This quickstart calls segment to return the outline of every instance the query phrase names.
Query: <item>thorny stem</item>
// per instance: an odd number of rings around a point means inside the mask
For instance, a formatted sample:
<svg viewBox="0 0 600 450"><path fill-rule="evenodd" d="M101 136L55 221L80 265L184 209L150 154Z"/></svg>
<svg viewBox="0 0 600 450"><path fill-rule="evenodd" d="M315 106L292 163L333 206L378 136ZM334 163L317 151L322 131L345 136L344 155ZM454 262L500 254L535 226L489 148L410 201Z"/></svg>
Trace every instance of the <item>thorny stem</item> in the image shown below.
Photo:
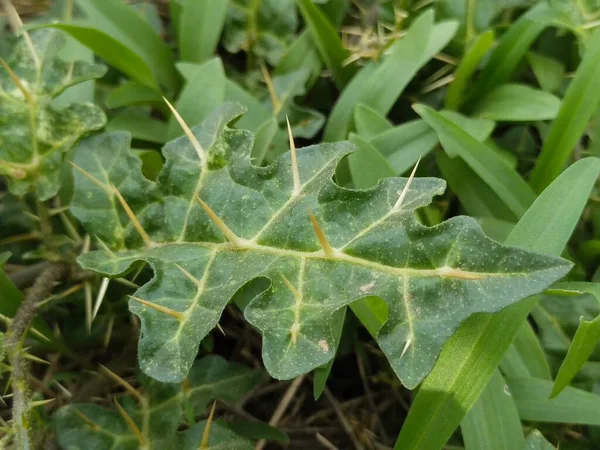
<svg viewBox="0 0 600 450"><path fill-rule="evenodd" d="M55 283L66 276L69 269L68 265L61 263L55 263L44 270L27 293L21 305L16 313L7 330L4 341L5 351L12 369L13 404L12 408L13 418L13 426L15 430L16 448L27 450L33 449L31 415L30 394L28 384L28 373L27 364L22 347L23 341L31 323L37 314L38 303L50 295Z"/></svg>

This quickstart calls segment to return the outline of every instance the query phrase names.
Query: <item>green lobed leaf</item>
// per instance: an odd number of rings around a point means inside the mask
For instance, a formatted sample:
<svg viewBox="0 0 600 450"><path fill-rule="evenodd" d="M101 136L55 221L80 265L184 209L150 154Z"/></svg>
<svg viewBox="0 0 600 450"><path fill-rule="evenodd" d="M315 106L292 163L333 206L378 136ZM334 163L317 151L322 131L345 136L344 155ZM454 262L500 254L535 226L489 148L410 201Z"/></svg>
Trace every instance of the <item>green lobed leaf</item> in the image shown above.
<svg viewBox="0 0 600 450"><path fill-rule="evenodd" d="M81 62L68 63L61 60L57 54L65 40L60 30L42 29L30 33L35 55L31 53L24 37L9 40L8 53L0 55L8 68L0 66L0 175L7 175L11 192L18 196L36 190L41 200L46 200L56 195L59 189L63 154L67 152L78 139L87 132L101 128L105 123L105 116L100 108L90 103L74 103L62 109L55 109L50 101L70 86L101 76L105 73L105 67ZM18 81L13 80L8 70L12 71ZM20 89L28 91L28 100Z"/></svg>
<svg viewBox="0 0 600 450"><path fill-rule="evenodd" d="M185 442L189 435L176 432L184 418L185 404L189 405L194 416L203 415L211 400L216 399L233 403L237 401L258 383L261 377L261 372L252 370L244 366L229 362L219 356L209 355L195 362L185 383L181 385L165 384L140 376L142 405L131 398L123 398L120 402L137 426L144 439L156 450L167 448L189 448L176 446L167 446L168 442ZM139 443L133 431L118 412L94 404L76 403L59 408L54 417L58 445L62 448L76 449L109 450L139 449ZM221 440L215 438L223 433L211 431L211 443L218 444ZM236 434L225 428L227 440ZM199 438L194 448L199 448ZM189 431L196 429L199 423Z"/></svg>
<svg viewBox="0 0 600 450"><path fill-rule="evenodd" d="M459 216L432 228L422 226L412 213L444 191L444 181L430 178L415 179L399 206L398 201L407 179L387 178L371 189L351 191L338 186L331 180L339 160L354 149L346 142L313 146L298 150L299 184L295 191L289 152L265 168L251 165L252 134L226 127L244 111L239 105L226 104L193 131L207 156L201 159L187 137L168 143L162 151L167 161L155 184L140 174L140 161L130 153L127 133L105 133L83 141L76 150L75 163L87 173L76 170L72 210L89 232L104 241L104 249L80 256L81 267L111 277L122 275L144 260L154 269L154 278L133 295L177 312L173 316L131 299L130 310L141 318L139 361L144 372L162 381L178 382L186 377L201 340L215 327L227 303L238 290L255 278L267 278L271 284L244 309L244 316L263 333L263 362L274 378L289 379L327 363L334 355L338 342L332 332L334 313L361 297L379 296L389 304L389 318L376 339L403 383L412 389L430 370L444 343L463 320L475 312L493 312L540 291L569 271L570 262L504 246L485 237L474 219ZM141 234L119 205L112 184L118 189L145 231ZM322 250L308 215L311 210L334 250ZM198 195L232 232L224 235L197 202Z"/></svg>

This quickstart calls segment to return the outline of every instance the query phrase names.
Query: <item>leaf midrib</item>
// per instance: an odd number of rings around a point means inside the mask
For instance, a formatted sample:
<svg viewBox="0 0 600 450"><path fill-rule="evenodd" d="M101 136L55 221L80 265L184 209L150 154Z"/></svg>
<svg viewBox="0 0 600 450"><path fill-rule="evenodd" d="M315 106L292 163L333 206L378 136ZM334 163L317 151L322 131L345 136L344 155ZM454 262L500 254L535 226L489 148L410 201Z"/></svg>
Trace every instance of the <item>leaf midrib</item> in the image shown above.
<svg viewBox="0 0 600 450"><path fill-rule="evenodd" d="M322 250L307 252L261 245L245 240L239 246L228 242L217 243L205 242L177 242L155 243L150 251L173 245L193 245L206 248L217 253L224 252L240 252L247 251L299 258L328 261L334 261L357 265L398 276L433 277L474 281L495 277L530 276L524 272L482 272L466 271L459 268L444 266L433 269L416 269L405 267L394 267L372 261L351 256L336 249L333 257L325 254ZM111 261L123 261L137 257L143 261L148 249L141 248L137 250L130 250L135 255L114 256Z"/></svg>

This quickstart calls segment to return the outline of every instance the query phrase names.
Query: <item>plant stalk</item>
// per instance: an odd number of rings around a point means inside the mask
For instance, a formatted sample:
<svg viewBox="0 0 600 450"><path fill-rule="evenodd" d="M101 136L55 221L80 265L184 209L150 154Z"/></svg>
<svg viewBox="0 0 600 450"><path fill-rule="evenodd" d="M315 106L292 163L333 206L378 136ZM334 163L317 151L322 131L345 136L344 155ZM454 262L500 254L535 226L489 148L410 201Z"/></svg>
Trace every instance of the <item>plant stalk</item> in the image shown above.
<svg viewBox="0 0 600 450"><path fill-rule="evenodd" d="M36 316L38 303L50 295L55 283L65 277L69 270L68 265L61 263L55 263L44 270L36 280L33 286L27 293L21 305L15 315L7 330L4 341L5 351L12 369L13 404L12 409L16 448L22 450L31 450L35 447L32 434L31 395L28 383L28 373L27 362L22 348L24 339L31 323Z"/></svg>

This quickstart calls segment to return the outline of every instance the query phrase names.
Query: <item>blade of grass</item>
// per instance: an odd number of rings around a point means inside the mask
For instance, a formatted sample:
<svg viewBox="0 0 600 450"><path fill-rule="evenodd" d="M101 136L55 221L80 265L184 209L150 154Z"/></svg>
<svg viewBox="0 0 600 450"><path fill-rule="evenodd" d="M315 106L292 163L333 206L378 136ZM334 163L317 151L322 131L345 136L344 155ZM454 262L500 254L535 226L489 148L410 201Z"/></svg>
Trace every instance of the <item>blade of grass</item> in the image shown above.
<svg viewBox="0 0 600 450"><path fill-rule="evenodd" d="M179 78L174 65L174 60L171 50L167 44L144 18L130 5L119 0L76 0L76 3L86 15L89 22L92 26L112 37L141 57L152 71L158 83L170 90L177 87Z"/></svg>
<svg viewBox="0 0 600 450"><path fill-rule="evenodd" d="M308 26L314 41L324 62L331 72L334 80L338 88L341 89L349 82L354 72L354 68L350 66L344 66L344 61L349 57L349 51L344 47L341 39L333 25L324 13L310 0L296 0L301 13Z"/></svg>
<svg viewBox="0 0 600 450"><path fill-rule="evenodd" d="M542 149L530 178L530 183L537 192L542 191L562 171L579 139L585 130L600 101L600 31L598 29L591 40L574 78L571 82L563 99L559 114L553 122L548 135L544 142Z"/></svg>
<svg viewBox="0 0 600 450"><path fill-rule="evenodd" d="M530 47L543 30L551 25L556 18L558 13L545 2L540 2L524 14L515 22L511 26L503 36L484 67L478 80L466 101L465 108L469 110L486 94L499 85L509 80Z"/></svg>
<svg viewBox="0 0 600 450"><path fill-rule="evenodd" d="M466 321L446 344L434 368L422 384L396 442L395 450L440 450L487 385L489 380L536 302L536 298L528 298L494 315L474 315ZM560 255L578 221L600 171L600 159L588 158L571 166L545 190L523 216L505 243L549 254Z"/></svg>
<svg viewBox="0 0 600 450"><path fill-rule="evenodd" d="M452 157L456 155L460 156L473 170L498 196L517 217L523 214L535 199L535 195L525 181L501 158L484 144L478 141L457 125L432 109L423 105L414 105L413 109L435 130L445 151Z"/></svg>
<svg viewBox="0 0 600 450"><path fill-rule="evenodd" d="M600 426L600 396L596 394L572 387L567 387L557 396L551 399L552 381L533 378L513 378L507 377L506 381L519 412L520 417L524 420L540 422L561 423L593 425Z"/></svg>
<svg viewBox="0 0 600 450"><path fill-rule="evenodd" d="M494 40L494 34L491 29L476 38L468 49L454 73L454 80L449 86L446 94L445 103L445 109L458 110L463 102L464 93L467 83L475 72L479 64L493 44Z"/></svg>
<svg viewBox="0 0 600 450"><path fill-rule="evenodd" d="M213 56L224 25L228 7L228 1L224 0L217 1L211 0L184 0L180 18L178 34L178 41L180 53L180 60L201 63Z"/></svg>
<svg viewBox="0 0 600 450"><path fill-rule="evenodd" d="M513 450L523 448L525 442L520 420L514 400L505 391L505 381L499 370L495 370L487 386L477 401L469 411L461 423L461 430L466 450L484 450L488 449L501 450Z"/></svg>
<svg viewBox="0 0 600 450"><path fill-rule="evenodd" d="M579 326L574 336L571 344L557 374L551 394L552 397L557 396L573 379L583 366L597 346L600 341L600 314L595 319L588 321L581 318ZM588 293L594 295L600 303L600 283L570 282L564 282L555 287L561 289L573 290L582 293Z"/></svg>

